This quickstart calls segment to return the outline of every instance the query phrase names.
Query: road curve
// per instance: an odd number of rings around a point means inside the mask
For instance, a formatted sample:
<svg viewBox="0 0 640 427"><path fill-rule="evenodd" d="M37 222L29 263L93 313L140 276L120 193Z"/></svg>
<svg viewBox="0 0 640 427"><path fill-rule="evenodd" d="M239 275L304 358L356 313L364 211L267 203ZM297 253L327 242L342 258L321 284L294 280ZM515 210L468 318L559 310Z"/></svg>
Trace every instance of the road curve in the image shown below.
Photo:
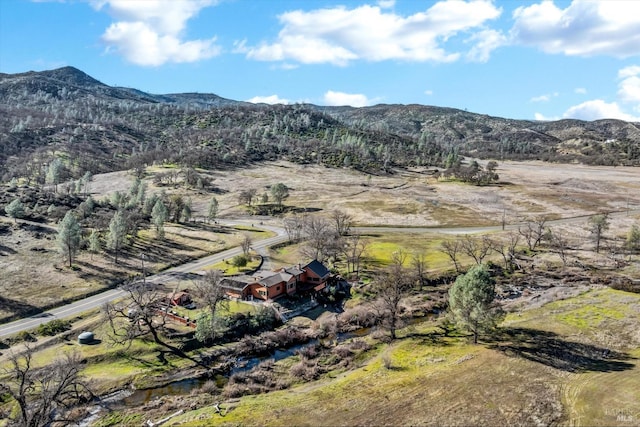
<svg viewBox="0 0 640 427"><path fill-rule="evenodd" d="M402 227L370 226L353 227L352 231L363 234L374 232L415 233L431 233L460 235L469 234L494 232L503 230L501 225L493 225L491 226L451 227ZM557 225L573 223L582 221L586 224L589 218L595 214L589 214L546 221L545 226ZM640 214L640 209L631 210L617 211L608 213L610 219L630 215ZM526 223L516 223L514 224L506 224L504 230L517 230Z"/></svg>
<svg viewBox="0 0 640 427"><path fill-rule="evenodd" d="M0 338L14 334L25 330L29 330L55 319L68 318L89 310L101 307L105 303L124 297L127 293L120 289L112 289L87 298L25 318L8 323L0 325ZM242 253L241 248L236 247L177 266L146 278L146 282L161 283L187 273L196 273L208 265L214 264ZM276 236L256 241L251 245L256 251L287 241L287 236L283 228L267 225L260 225L259 228L274 232ZM225 226L248 225L250 221L235 220L223 222Z"/></svg>
<svg viewBox="0 0 640 427"><path fill-rule="evenodd" d="M125 296L126 292L120 289L112 289L82 300L26 318L0 325L0 338L34 328L53 319L70 317L92 309L99 308L105 303ZM198 272L208 265L214 264L241 254L241 248L236 247L172 268L146 278L148 282L159 283L173 279L178 275ZM386 227L379 226L361 227L353 227L353 231L364 234L374 232L434 233L451 234L468 234L501 231L502 225L495 226L465 227ZM284 229L275 226L261 224L259 228L274 232L276 236L253 242L252 246L257 252L288 240ZM573 217L547 221L546 225L563 224L581 221L587 221L591 214ZM640 209L627 211L612 212L608 215L611 218L640 213ZM228 226L251 224L251 220L230 220L223 223ZM504 230L516 230L523 224L507 224Z"/></svg>

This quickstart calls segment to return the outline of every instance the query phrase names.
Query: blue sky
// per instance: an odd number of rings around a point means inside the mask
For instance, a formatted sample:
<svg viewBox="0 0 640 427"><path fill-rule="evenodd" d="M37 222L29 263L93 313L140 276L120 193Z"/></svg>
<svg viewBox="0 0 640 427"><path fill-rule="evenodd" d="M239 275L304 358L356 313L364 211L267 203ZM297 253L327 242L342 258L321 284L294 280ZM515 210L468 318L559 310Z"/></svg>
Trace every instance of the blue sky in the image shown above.
<svg viewBox="0 0 640 427"><path fill-rule="evenodd" d="M72 65L107 84L134 88L153 93L202 92L237 100L274 103L309 102L320 105L424 104L458 108L489 115L526 119L556 119L566 117L590 120L607 117L640 122L640 1L588 0L559 1L421 0L190 0L0 0L0 72L13 73Z"/></svg>

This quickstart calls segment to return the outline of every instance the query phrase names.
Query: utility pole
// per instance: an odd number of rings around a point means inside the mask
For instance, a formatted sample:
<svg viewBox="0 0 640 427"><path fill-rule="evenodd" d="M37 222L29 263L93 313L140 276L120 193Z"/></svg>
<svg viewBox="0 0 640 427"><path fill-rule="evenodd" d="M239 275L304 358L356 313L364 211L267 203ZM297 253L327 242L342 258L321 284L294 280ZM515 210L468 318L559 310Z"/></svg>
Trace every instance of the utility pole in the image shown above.
<svg viewBox="0 0 640 427"><path fill-rule="evenodd" d="M146 287L146 274L144 262L146 255L147 254L141 253L142 270L143 276L143 286Z"/></svg>

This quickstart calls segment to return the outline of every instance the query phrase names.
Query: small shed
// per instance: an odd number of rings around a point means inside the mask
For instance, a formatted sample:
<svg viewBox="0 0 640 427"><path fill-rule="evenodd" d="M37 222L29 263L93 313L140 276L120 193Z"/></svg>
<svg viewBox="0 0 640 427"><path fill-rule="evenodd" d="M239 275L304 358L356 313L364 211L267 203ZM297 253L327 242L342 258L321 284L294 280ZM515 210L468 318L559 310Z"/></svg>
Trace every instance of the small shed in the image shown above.
<svg viewBox="0 0 640 427"><path fill-rule="evenodd" d="M167 294L167 298L169 301L170 305L179 306L183 306L188 305L191 301L191 297L187 291L182 291L178 292L172 293Z"/></svg>
<svg viewBox="0 0 640 427"><path fill-rule="evenodd" d="M93 343L95 339L94 334L93 332L85 331L81 333L80 333L78 337L78 343L81 344L89 344Z"/></svg>

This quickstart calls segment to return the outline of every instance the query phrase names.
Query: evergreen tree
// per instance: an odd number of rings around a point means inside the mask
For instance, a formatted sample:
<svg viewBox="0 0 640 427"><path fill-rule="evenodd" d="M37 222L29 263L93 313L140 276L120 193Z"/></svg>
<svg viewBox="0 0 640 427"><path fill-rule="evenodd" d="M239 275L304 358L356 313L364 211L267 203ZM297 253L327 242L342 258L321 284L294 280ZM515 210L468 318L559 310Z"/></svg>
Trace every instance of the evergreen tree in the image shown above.
<svg viewBox="0 0 640 427"><path fill-rule="evenodd" d="M168 211L161 199L158 199L155 204L152 210L152 222L155 226L156 232L156 236L160 239L164 239L164 223L167 221Z"/></svg>
<svg viewBox="0 0 640 427"><path fill-rule="evenodd" d="M185 202L182 208L181 215L182 220L186 222L189 222L192 216L192 202L190 198L188 198Z"/></svg>
<svg viewBox="0 0 640 427"><path fill-rule="evenodd" d="M115 263L118 264L118 255L120 250L126 243L126 232L127 228L125 219L121 211L117 211L114 216L110 222L109 227L109 233L107 243L108 248L114 251L115 259Z"/></svg>
<svg viewBox="0 0 640 427"><path fill-rule="evenodd" d="M80 247L81 237L81 228L73 211L69 210L59 225L58 229L57 242L59 249L63 256L67 258L69 263L69 267L71 267L76 253Z"/></svg>
<svg viewBox="0 0 640 427"><path fill-rule="evenodd" d="M496 327L502 319L504 314L500 307L494 304L495 294L495 283L484 265L476 265L465 274L458 277L449 291L449 309L454 321L459 327L472 333L474 337L474 343L477 343L478 335L482 332L488 331Z"/></svg>
<svg viewBox="0 0 640 427"><path fill-rule="evenodd" d="M159 199L158 195L156 193L152 193L150 196L145 198L143 205L143 213L146 215L151 215L154 206Z"/></svg>
<svg viewBox="0 0 640 427"><path fill-rule="evenodd" d="M213 196L209 204L208 213L207 217L209 221L213 221L216 219L218 212L219 207L217 199Z"/></svg>
<svg viewBox="0 0 640 427"><path fill-rule="evenodd" d="M93 176L91 172L90 171L86 171L83 176L81 180L83 184L83 189L84 195L88 195L87 194L89 190L89 183L93 180Z"/></svg>
<svg viewBox="0 0 640 427"><path fill-rule="evenodd" d="M628 250L635 251L640 250L640 228L637 224L633 224L628 232L627 237L625 244Z"/></svg>
<svg viewBox="0 0 640 427"><path fill-rule="evenodd" d="M273 199L278 206L281 206L283 200L289 197L289 189L284 183L278 183L274 185L270 189Z"/></svg>
<svg viewBox="0 0 640 427"><path fill-rule="evenodd" d="M93 230L89 238L88 242L89 246L89 250L93 257L93 253L94 254L100 253L102 249L102 245L100 240L99 233L95 230Z"/></svg>
<svg viewBox="0 0 640 427"><path fill-rule="evenodd" d="M23 217L25 213L25 209L23 204L20 199L16 198L5 207L5 211L12 219L13 217L17 224L17 219Z"/></svg>
<svg viewBox="0 0 640 427"><path fill-rule="evenodd" d="M54 185L54 191L57 192L57 186L60 182L62 170L62 163L60 159L56 158L49 164L47 169L46 178L46 183Z"/></svg>

